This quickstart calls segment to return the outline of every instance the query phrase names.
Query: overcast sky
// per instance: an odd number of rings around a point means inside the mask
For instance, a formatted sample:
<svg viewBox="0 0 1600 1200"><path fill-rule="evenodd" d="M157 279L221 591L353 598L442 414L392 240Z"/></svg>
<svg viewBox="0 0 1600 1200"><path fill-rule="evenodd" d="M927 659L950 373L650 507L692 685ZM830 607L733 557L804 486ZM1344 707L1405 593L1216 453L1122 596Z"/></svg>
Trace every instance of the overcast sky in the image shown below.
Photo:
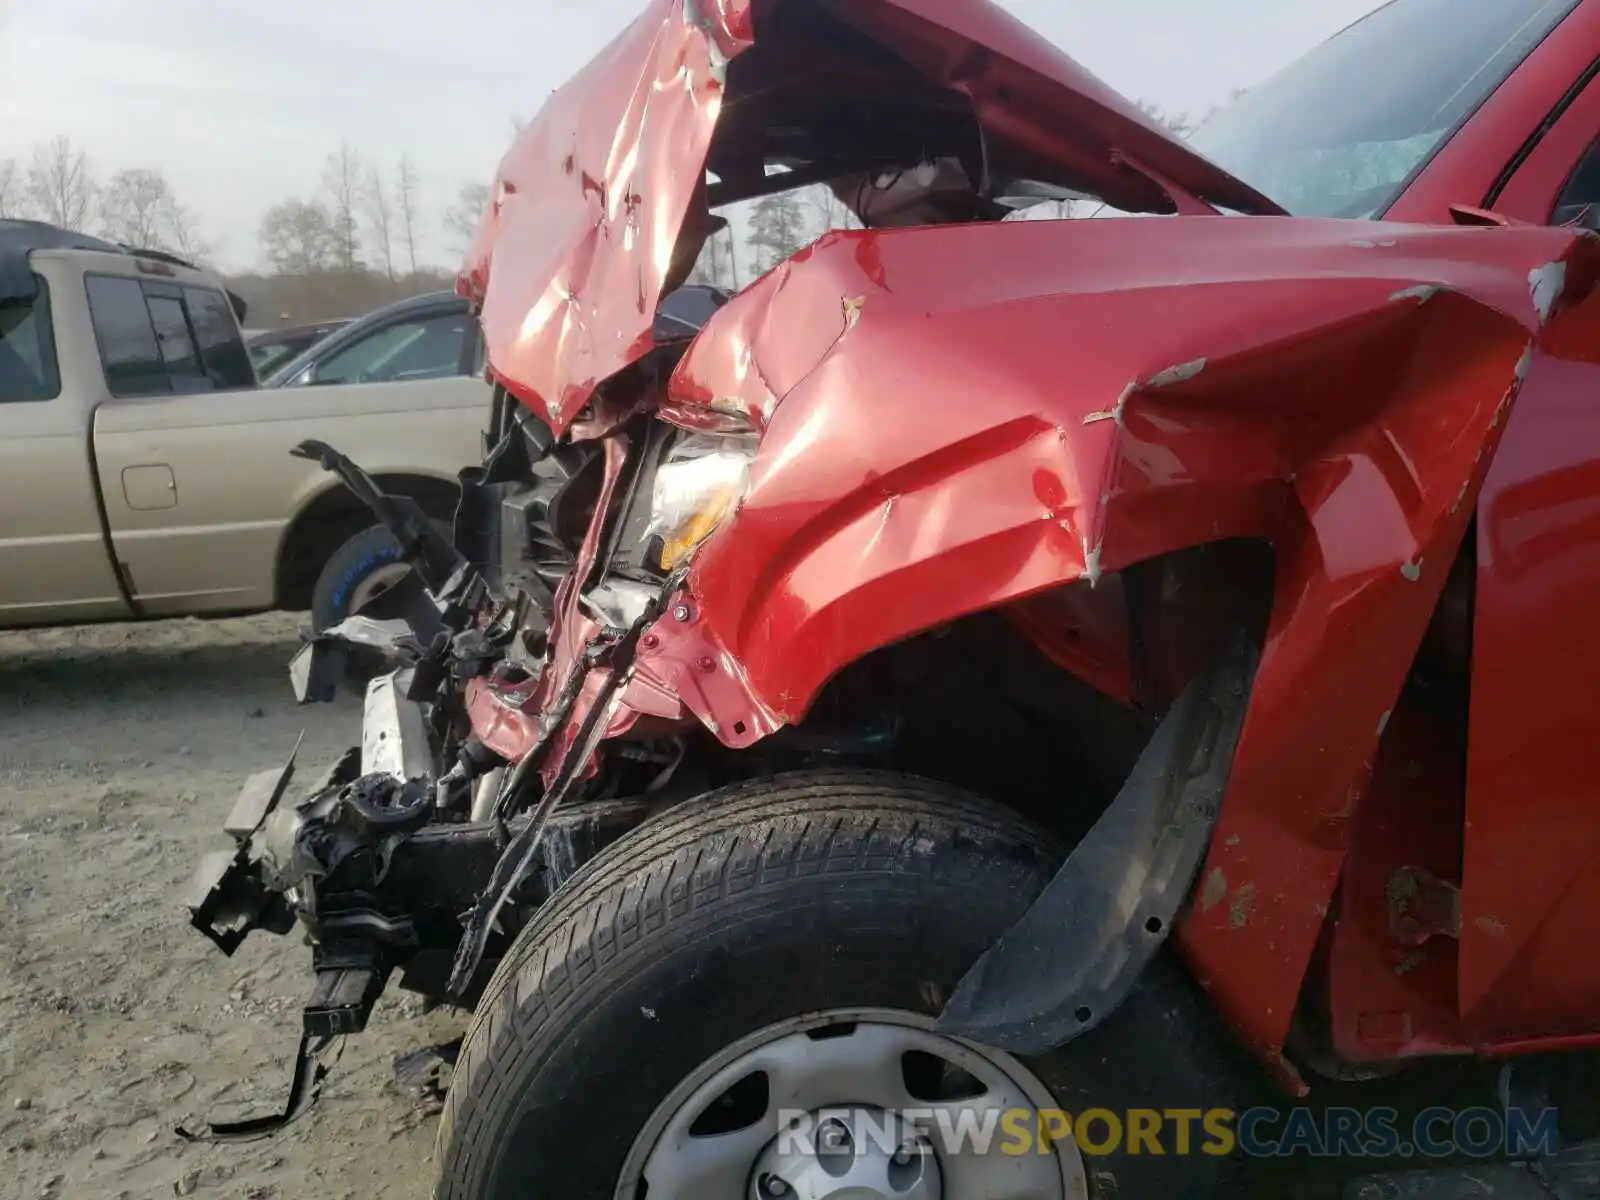
<svg viewBox="0 0 1600 1200"><path fill-rule="evenodd" d="M158 166L201 221L224 266L241 267L257 262L256 230L264 209L287 196L315 194L326 156L346 138L364 155L389 167L409 151L423 173L429 210L441 214L463 181L488 178L511 135L511 117L532 115L549 92L592 56L639 8L638 0L278 0L0 0L0 156L26 160L34 143L64 133L86 149L99 175L127 166ZM1116 88L1175 111L1203 111L1235 87L1255 83L1377 4L1375 0L1001 0L1010 9ZM428 259L454 265L444 233L430 227Z"/></svg>

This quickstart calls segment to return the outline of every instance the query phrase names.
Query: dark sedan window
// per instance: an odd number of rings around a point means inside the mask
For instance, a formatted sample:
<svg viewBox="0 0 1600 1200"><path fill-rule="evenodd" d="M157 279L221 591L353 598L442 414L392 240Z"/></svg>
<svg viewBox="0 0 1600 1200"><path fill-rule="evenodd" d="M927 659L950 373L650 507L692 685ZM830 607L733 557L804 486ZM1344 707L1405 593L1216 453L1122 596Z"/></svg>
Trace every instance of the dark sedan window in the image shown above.
<svg viewBox="0 0 1600 1200"><path fill-rule="evenodd" d="M473 318L466 312L401 319L352 342L313 368L311 383L327 384L386 382L444 378L463 374L464 349Z"/></svg>
<svg viewBox="0 0 1600 1200"><path fill-rule="evenodd" d="M259 342L250 348L249 355L258 375L264 378L307 349L315 340L311 335L279 341Z"/></svg>

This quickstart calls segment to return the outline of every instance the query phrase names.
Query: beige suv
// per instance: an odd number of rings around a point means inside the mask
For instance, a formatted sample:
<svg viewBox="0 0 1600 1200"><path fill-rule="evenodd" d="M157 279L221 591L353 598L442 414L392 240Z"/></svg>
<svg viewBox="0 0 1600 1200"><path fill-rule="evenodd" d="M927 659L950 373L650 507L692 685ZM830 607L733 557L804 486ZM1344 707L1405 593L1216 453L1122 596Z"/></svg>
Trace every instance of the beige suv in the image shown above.
<svg viewBox="0 0 1600 1200"><path fill-rule="evenodd" d="M319 628L340 619L393 570L399 548L334 476L289 451L307 438L328 443L359 463L388 491L413 497L430 515L447 520L457 499L457 471L479 459L491 391L482 378L467 374L409 381L260 389L240 334L240 306L216 276L165 256L132 251L34 222L0 221L0 627L311 608ZM459 336L477 339L476 323L465 318Z"/></svg>

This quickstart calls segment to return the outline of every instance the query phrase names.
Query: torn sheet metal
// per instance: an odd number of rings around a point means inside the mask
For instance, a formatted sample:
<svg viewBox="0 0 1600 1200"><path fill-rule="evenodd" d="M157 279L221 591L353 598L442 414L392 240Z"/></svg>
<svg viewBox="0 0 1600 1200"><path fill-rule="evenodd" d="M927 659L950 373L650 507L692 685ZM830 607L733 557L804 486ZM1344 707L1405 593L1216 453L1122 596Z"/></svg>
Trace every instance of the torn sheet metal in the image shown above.
<svg viewBox="0 0 1600 1200"><path fill-rule="evenodd" d="M690 579L705 642L739 667L751 703L782 721L797 720L831 675L875 648L960 616L1226 536L1270 538L1279 559L1276 608L1208 867L1252 900L1196 912L1180 941L1213 997L1262 1056L1275 1063L1343 856L1343 823L1328 821L1361 782L1448 571L1508 412L1567 308L1589 295L1600 261L1594 240L1557 229L1386 227L1383 254L1356 247L1371 225L1337 220L1173 220L1012 224L833 235L757 283L715 316L671 380L675 404L708 395L739 400L764 433L742 514L703 546ZM840 335L840 297L865 297L857 322ZM1424 305L1407 292L1423 284L1442 288ZM1562 293L1547 294L1561 263Z"/></svg>
<svg viewBox="0 0 1600 1200"><path fill-rule="evenodd" d="M598 383L645 355L653 346L652 327L677 238L700 178L724 92L720 65L749 45L748 1L652 0L638 18L594 60L553 95L504 156L458 286L482 305L481 319L491 371L560 433L587 403Z"/></svg>
<svg viewBox="0 0 1600 1200"><path fill-rule="evenodd" d="M837 117L854 111L912 111L917 138L982 138L972 157L988 181L1015 178L1101 196L1125 211L1281 211L1273 202L1202 157L990 0L655 0L599 57L553 95L504 157L458 285L479 303L491 372L561 433L589 400L598 384L649 353L656 308L704 216L701 186L710 165L727 188L751 187L731 178L747 166L759 181L769 130L818 123L837 142Z"/></svg>

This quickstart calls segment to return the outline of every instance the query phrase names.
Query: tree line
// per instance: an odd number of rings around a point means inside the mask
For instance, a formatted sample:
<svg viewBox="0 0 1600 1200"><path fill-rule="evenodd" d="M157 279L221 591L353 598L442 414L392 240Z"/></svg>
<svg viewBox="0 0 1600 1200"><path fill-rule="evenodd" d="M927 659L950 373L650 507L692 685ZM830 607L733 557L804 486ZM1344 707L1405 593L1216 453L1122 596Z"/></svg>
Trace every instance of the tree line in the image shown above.
<svg viewBox="0 0 1600 1200"><path fill-rule="evenodd" d="M465 251L490 197L488 180L464 183L441 212L429 206L415 159L407 152L391 163L367 157L346 140L326 158L318 185L311 193L278 201L264 213L255 234L262 271L233 273L229 281L251 307L250 326L265 326L356 315L393 300L449 287L453 273L430 263L437 248L455 257ZM181 202L159 168L125 167L102 179L83 149L62 135L32 148L25 160L0 156L0 218L31 217L135 247L163 250L205 262L214 252L195 210ZM856 226L855 215L826 188L810 187L735 206L727 229L709 241L698 265L696 278L734 291L828 230ZM1183 137L1198 124L1185 114L1169 114L1142 100L1142 110ZM1076 216L1073 204L1063 202L1035 215ZM524 123L512 118L514 132Z"/></svg>
<svg viewBox="0 0 1600 1200"><path fill-rule="evenodd" d="M121 243L199 258L207 257L211 249L202 236L197 214L179 201L161 171L143 167L123 168L103 181L95 174L87 154L67 137L59 136L33 148L26 162L9 157L0 158L0 219L31 218Z"/></svg>
<svg viewBox="0 0 1600 1200"><path fill-rule="evenodd" d="M260 257L267 271L234 277L235 290L252 306L252 324L265 325L356 315L390 301L449 287L450 275L427 262L432 221L423 197L420 173L411 154L402 154L392 165L365 158L347 141L327 157L318 188L310 195L282 200L265 211L257 231ZM464 220L456 204L444 213L444 225L458 243Z"/></svg>
<svg viewBox="0 0 1600 1200"><path fill-rule="evenodd" d="M356 315L386 302L450 286L451 274L435 265L440 256L464 251L488 197L487 183L467 183L441 213L424 196L420 170L410 153L389 164L367 159L346 141L327 157L319 184L313 194L283 200L266 210L255 233L262 270L233 273L229 281L252 308L249 324L262 326ZM143 166L124 167L102 176L83 148L59 135L33 147L22 157L0 156L0 219L35 219L137 248L160 250L203 263L216 251L196 210L181 201L161 169Z"/></svg>

